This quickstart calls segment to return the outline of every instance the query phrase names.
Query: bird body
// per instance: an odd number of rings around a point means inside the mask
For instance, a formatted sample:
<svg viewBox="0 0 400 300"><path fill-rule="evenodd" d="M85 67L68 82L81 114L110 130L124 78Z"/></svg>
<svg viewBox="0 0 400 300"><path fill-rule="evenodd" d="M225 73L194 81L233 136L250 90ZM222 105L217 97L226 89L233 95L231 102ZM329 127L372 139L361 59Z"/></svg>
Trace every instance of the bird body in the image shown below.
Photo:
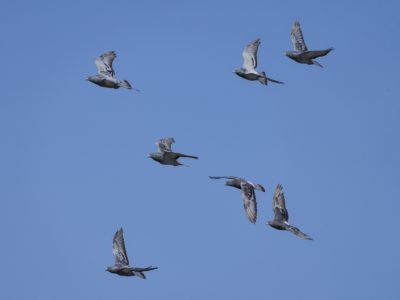
<svg viewBox="0 0 400 300"><path fill-rule="evenodd" d="M259 38L258 38L244 48L242 55L243 59L243 66L233 71L237 74L237 75L248 80L253 81L258 80L261 84L267 85L269 81L282 84L283 82L272 79L267 77L265 72L261 71L261 72L256 71L257 63L257 54L258 48L261 42Z"/></svg>
<svg viewBox="0 0 400 300"><path fill-rule="evenodd" d="M97 68L98 74L96 75L87 77L86 79L91 82L102 87L118 89L119 88L123 88L132 89L132 87L127 80L117 80L115 77L115 73L112 66L113 61L116 57L116 53L113 51L109 51L96 58L95 63Z"/></svg>
<svg viewBox="0 0 400 300"><path fill-rule="evenodd" d="M312 240L312 238L306 234L302 232L297 228L289 224L288 219L289 221L289 216L286 207L285 199L282 185L278 184L276 188L274 193L272 205L274 213L274 220L267 221L267 224L274 228L278 230L286 230L291 232L300 238L308 240Z"/></svg>
<svg viewBox="0 0 400 300"><path fill-rule="evenodd" d="M314 65L321 67L323 66L314 59L325 56L335 48L329 48L322 50L316 50L312 51L308 50L307 46L306 46L300 24L298 21L295 21L293 25L291 33L291 37L294 49L293 51L288 51L284 54L296 62L303 64Z"/></svg>
<svg viewBox="0 0 400 300"><path fill-rule="evenodd" d="M225 182L225 186L230 186L242 190L242 198L245 211L250 222L254 224L256 223L257 215L257 204L256 199L255 190L260 190L258 191L266 192L263 186L259 184L255 184L251 182L241 178L233 176L209 176L210 179L219 179L224 178L229 180Z"/></svg>
<svg viewBox="0 0 400 300"><path fill-rule="evenodd" d="M113 240L113 244L112 248L113 254L115 258L115 262L113 266L106 267L106 271L122 276L137 276L143 279L147 278L146 277L143 272L154 270L158 268L150 266L143 268L131 267L129 264L129 260L126 251L122 227L115 233Z"/></svg>
<svg viewBox="0 0 400 300"><path fill-rule="evenodd" d="M148 154L148 157L164 165L179 166L184 165L177 160L181 157L187 158L198 159L198 157L175 152L172 151L171 147L172 143L175 143L175 140L172 138L165 138L157 141L156 144L159 150L159 152L151 153Z"/></svg>

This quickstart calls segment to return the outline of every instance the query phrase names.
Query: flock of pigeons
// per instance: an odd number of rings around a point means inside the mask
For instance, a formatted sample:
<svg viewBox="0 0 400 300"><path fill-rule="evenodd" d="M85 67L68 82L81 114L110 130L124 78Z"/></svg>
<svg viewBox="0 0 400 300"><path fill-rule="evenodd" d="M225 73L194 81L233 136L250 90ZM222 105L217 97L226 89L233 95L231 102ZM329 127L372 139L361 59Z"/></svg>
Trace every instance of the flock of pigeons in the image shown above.
<svg viewBox="0 0 400 300"><path fill-rule="evenodd" d="M158 269L151 266L143 268L133 267L129 265L129 260L126 251L123 233L123 229L121 227L115 234L113 240L112 251L115 258L115 262L113 266L107 267L106 271L117 274L121 276L136 276L145 279L144 272ZM134 89L127 80L118 80L115 75L112 65L117 53L113 51L109 51L96 58L95 63L99 74L87 77L87 80L102 87L112 88L116 89L121 88ZM245 211L250 222L255 224L257 217L257 206L255 190L265 192L264 187L259 184L255 184L245 179L232 176L209 176L210 179L228 179L224 184L241 190L242 197ZM323 67L314 59L327 55L334 48L330 48L323 50L309 51L305 43L299 22L295 21L293 25L291 35L294 51L287 51L284 55L299 63ZM243 66L233 71L239 76L248 80L254 81L258 81L264 85L267 85L269 81L276 83L282 84L283 82L269 78L264 71L260 72L256 71L257 63L257 53L260 43L260 39L257 39L246 46L242 54L243 58ZM305 240L312 240L312 238L297 228L289 224L289 216L286 207L282 184L278 184L274 192L272 205L274 213L274 219L266 223L277 230L286 230ZM187 158L198 159L197 156L184 154L172 151L171 145L176 141L172 138L165 138L155 142L158 148L158 152L148 154L148 157L159 163L164 165L179 166L184 165L177 160L182 157Z"/></svg>

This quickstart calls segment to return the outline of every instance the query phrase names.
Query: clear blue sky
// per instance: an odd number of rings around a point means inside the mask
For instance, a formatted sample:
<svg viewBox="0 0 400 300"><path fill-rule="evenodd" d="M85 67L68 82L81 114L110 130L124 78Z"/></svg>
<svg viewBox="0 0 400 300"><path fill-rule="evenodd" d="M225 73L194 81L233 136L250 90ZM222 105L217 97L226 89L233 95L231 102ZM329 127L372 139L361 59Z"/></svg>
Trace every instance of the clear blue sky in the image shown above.
<svg viewBox="0 0 400 300"><path fill-rule="evenodd" d="M1 147L0 231L2 240L0 280L2 299L133 299L154 300L325 299L399 299L400 245L399 237L400 119L398 13L400 6L397 1L316 1L309 1L118 1L12 1L4 2L0 11L2 68L0 109ZM160 269L147 274L148 280L120 277L104 271L113 261L111 246L113 233L123 226L128 254L133 264L139 266L155 265ZM207 175L236 175L264 185L267 193L258 193L259 212L257 225L250 224L245 216L239 191L223 186L223 181L211 181ZM83 78L96 73L95 56L114 49L118 56L114 63L117 77L128 80L143 92L99 88ZM291 50L290 30L294 20L300 20L308 47L316 50L334 46L336 50L319 61L325 68L297 64L284 56L284 51ZM231 72L240 65L242 48L257 37L261 38L258 69L286 84L264 86L240 78ZM313 237L314 241L304 241L287 232L275 231L264 223L273 216L271 205L272 193L277 183L283 183L291 222ZM147 153L154 152L156 139L170 136L176 139L175 150L201 157L198 161L186 160L191 168L162 166L147 158Z"/></svg>

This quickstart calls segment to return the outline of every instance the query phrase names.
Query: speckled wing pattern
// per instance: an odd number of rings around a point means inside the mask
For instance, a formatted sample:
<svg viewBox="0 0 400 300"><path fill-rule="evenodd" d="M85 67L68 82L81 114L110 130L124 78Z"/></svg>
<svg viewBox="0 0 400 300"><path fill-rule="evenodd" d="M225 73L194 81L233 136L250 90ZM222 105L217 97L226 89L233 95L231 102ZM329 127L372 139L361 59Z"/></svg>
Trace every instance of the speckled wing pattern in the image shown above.
<svg viewBox="0 0 400 300"><path fill-rule="evenodd" d="M128 266L129 264L129 260L126 251L124 239L123 234L123 230L121 227L115 234L113 240L113 242L112 251L115 258L115 264L120 264Z"/></svg>
<svg viewBox="0 0 400 300"><path fill-rule="evenodd" d="M296 227L289 225L286 226L286 230L287 230L291 232L297 236L303 239L308 240L312 240L312 238L308 235L304 233L299 229Z"/></svg>
<svg viewBox="0 0 400 300"><path fill-rule="evenodd" d="M241 188L244 207L245 210L249 220L252 224L256 223L257 215L257 207L255 191L253 186L246 182L241 182Z"/></svg>
<svg viewBox="0 0 400 300"><path fill-rule="evenodd" d="M164 153L165 152L170 152L172 151L171 146L175 142L174 138L165 138L158 140L156 143L157 146L159 151L160 152Z"/></svg>
<svg viewBox="0 0 400 300"><path fill-rule="evenodd" d="M273 209L275 216L275 220L284 221L288 222L289 217L288 212L286 208L285 199L283 191L282 192L283 188L281 184L278 184L275 190L273 197Z"/></svg>
<svg viewBox="0 0 400 300"><path fill-rule="evenodd" d="M292 27L291 36L292 41L294 49L294 50L303 52L308 50L304 40L302 31L300 27L300 23L297 21L295 21Z"/></svg>
<svg viewBox="0 0 400 300"><path fill-rule="evenodd" d="M243 68L249 71L253 70L254 71L257 66L257 54L258 48L260 44L260 39L258 38L244 48L242 55L243 57Z"/></svg>
<svg viewBox="0 0 400 300"><path fill-rule="evenodd" d="M114 78L115 77L115 73L112 66L113 62L113 61L116 57L116 53L113 51L109 51L105 53L96 58L95 63L99 74L107 76Z"/></svg>

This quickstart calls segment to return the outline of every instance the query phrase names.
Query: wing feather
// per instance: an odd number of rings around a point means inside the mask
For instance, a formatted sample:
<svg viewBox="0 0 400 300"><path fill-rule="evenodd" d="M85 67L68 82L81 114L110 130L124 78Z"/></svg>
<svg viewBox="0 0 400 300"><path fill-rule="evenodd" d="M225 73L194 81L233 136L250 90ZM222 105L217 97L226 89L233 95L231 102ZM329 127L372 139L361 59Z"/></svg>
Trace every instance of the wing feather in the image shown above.
<svg viewBox="0 0 400 300"><path fill-rule="evenodd" d="M294 50L299 51L303 51L301 52L307 51L307 47L304 40L302 31L300 25L301 24L297 21L295 21L292 27L291 35L291 39L293 44Z"/></svg>
<svg viewBox="0 0 400 300"><path fill-rule="evenodd" d="M280 184L278 184L275 190L273 197L273 210L275 214L275 219L278 220L283 220L287 222L289 218L288 212L286 208L285 199L283 191L283 186Z"/></svg>
<svg viewBox="0 0 400 300"><path fill-rule="evenodd" d="M123 234L123 230L121 227L115 234L113 240L113 242L112 251L115 258L115 262L116 264L120 264L128 266L129 264L129 260L126 251L124 239Z"/></svg>
<svg viewBox="0 0 400 300"><path fill-rule="evenodd" d="M165 138L158 140L156 143L157 146L159 151L160 152L164 153L165 152L170 152L172 151L171 146L175 142L174 138Z"/></svg>
<svg viewBox="0 0 400 300"><path fill-rule="evenodd" d="M238 177L232 176L209 176L210 179L223 179L221 178L230 179L239 179Z"/></svg>
<svg viewBox="0 0 400 300"><path fill-rule="evenodd" d="M246 182L242 182L241 185L242 196L243 200L244 208L248 217L249 221L254 224L256 223L257 215L257 205L255 192L253 186Z"/></svg>
<svg viewBox="0 0 400 300"><path fill-rule="evenodd" d="M260 44L260 39L258 38L244 48L242 55L243 57L243 68L247 70L247 71L251 70L255 70L257 66L257 56L258 48Z"/></svg>
<svg viewBox="0 0 400 300"><path fill-rule="evenodd" d="M116 57L116 55L115 51L109 51L105 53L96 58L95 63L97 68L98 74L99 74L115 78L115 73L112 66L113 62L113 61Z"/></svg>

